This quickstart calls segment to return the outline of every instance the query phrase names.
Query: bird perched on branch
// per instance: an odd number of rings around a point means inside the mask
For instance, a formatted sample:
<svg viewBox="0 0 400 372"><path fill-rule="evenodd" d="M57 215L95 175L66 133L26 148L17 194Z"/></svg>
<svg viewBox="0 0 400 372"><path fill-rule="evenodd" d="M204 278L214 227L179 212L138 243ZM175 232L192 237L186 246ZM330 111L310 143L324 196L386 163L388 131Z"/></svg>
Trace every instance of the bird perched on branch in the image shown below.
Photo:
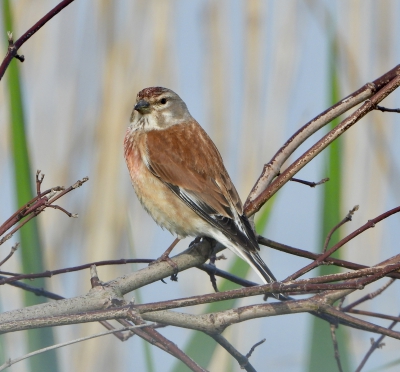
<svg viewBox="0 0 400 372"><path fill-rule="evenodd" d="M251 265L265 284L277 281L258 253L259 249L255 234L247 218L243 213L242 203L224 165L220 154L215 145L207 134L191 115L182 99L171 90L160 87L152 87L141 90L138 94L124 141L124 154L133 185L138 198L145 209L159 225L181 238L188 236L213 238L228 248Z"/></svg>

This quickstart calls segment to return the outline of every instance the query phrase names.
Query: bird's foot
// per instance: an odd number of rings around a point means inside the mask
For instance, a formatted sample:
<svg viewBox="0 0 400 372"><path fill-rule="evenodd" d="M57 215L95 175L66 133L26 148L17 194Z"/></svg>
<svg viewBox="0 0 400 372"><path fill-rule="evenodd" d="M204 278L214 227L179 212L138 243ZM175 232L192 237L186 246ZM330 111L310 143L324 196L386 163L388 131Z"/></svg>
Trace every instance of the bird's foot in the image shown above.
<svg viewBox="0 0 400 372"><path fill-rule="evenodd" d="M178 272L178 268L177 264L170 259L169 255L172 250L180 240L179 238L176 238L174 241L162 255L157 259L149 264L149 266L164 261L169 263L174 269L174 274L177 274Z"/></svg>
<svg viewBox="0 0 400 372"><path fill-rule="evenodd" d="M166 262L171 265L174 269L174 273L177 273L178 271L178 266L174 261L173 262L169 256L169 252L166 251L157 259L149 263L149 266L162 262Z"/></svg>

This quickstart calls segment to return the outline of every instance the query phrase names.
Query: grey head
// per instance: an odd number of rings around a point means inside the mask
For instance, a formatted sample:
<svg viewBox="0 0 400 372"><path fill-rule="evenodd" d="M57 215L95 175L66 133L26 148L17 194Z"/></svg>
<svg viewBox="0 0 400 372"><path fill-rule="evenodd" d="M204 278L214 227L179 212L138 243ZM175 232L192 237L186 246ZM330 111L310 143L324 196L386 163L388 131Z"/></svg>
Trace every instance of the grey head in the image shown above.
<svg viewBox="0 0 400 372"><path fill-rule="evenodd" d="M188 110L187 106L183 101L176 93L169 89L161 87L150 87L142 90L138 93L133 111L131 117L132 129L134 130L141 129L147 131L165 129L173 125L180 124L190 121L193 119Z"/></svg>

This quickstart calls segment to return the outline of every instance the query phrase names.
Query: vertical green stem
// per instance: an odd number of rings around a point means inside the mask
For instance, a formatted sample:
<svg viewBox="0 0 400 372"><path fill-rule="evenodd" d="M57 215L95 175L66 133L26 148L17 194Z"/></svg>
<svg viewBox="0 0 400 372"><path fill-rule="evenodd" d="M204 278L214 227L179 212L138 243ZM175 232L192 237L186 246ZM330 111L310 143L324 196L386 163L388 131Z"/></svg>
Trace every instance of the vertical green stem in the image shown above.
<svg viewBox="0 0 400 372"><path fill-rule="evenodd" d="M18 208L33 197L32 185L33 187L32 177L33 173L30 166L30 161L26 135L24 113L22 98L18 61L14 60L10 64L6 73L9 95L10 139L12 155L14 166L16 204ZM40 272L44 270L40 237L37 220L33 219L20 230L19 237L21 245L20 253L22 270L26 273L35 272ZM53 333L51 329L44 328L30 331L27 331L28 347L29 350L36 350L54 343ZM58 369L55 350L30 358L30 367L32 371L57 371ZM6 35L8 31L13 31L12 14L9 0L3 0L2 5L4 30L2 35ZM30 306L44 301L31 293L25 292L24 297L25 306ZM35 280L35 284L39 287L44 287L44 279Z"/></svg>
<svg viewBox="0 0 400 372"><path fill-rule="evenodd" d="M322 251L325 239L330 230L344 217L342 213L341 203L342 199L342 149L342 139L340 138L328 147L325 152L326 165L324 171L323 177L329 177L330 181L325 184L322 188L321 216L322 224L320 231L320 246ZM338 368L334 355L333 343L330 331L330 325L324 321L314 317L312 321L310 353L309 360L309 372L323 371L328 372L337 372ZM338 55L336 38L332 37L330 48L329 69L329 106L340 100L340 90L337 72ZM347 353L347 344L346 331L343 327L339 327L336 332L338 341L341 364L344 370L351 370L349 367L349 357ZM338 268L334 266L320 266L315 275L317 276L331 274L339 272ZM330 242L330 246L336 243L340 240L340 230L334 233ZM336 119L330 124L329 131L339 124L340 120ZM333 256L337 258L341 258L340 249Z"/></svg>

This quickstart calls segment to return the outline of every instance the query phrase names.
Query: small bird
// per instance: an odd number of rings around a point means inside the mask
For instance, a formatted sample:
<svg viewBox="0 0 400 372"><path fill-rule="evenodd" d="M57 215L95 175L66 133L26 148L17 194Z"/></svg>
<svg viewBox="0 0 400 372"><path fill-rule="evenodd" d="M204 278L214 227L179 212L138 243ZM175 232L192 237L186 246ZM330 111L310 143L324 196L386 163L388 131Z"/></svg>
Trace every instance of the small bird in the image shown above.
<svg viewBox="0 0 400 372"><path fill-rule="evenodd" d="M159 87L152 87L141 90L138 94L131 118L131 123L127 130L124 141L124 155L133 185L138 198L145 209L159 225L181 238L188 236L213 238L231 250L248 263L258 274L264 283L274 282L276 279L258 253L259 249L255 234L247 218L243 213L242 203L225 167L221 156L215 145L205 131L190 114L186 105L180 97L170 89Z"/></svg>

